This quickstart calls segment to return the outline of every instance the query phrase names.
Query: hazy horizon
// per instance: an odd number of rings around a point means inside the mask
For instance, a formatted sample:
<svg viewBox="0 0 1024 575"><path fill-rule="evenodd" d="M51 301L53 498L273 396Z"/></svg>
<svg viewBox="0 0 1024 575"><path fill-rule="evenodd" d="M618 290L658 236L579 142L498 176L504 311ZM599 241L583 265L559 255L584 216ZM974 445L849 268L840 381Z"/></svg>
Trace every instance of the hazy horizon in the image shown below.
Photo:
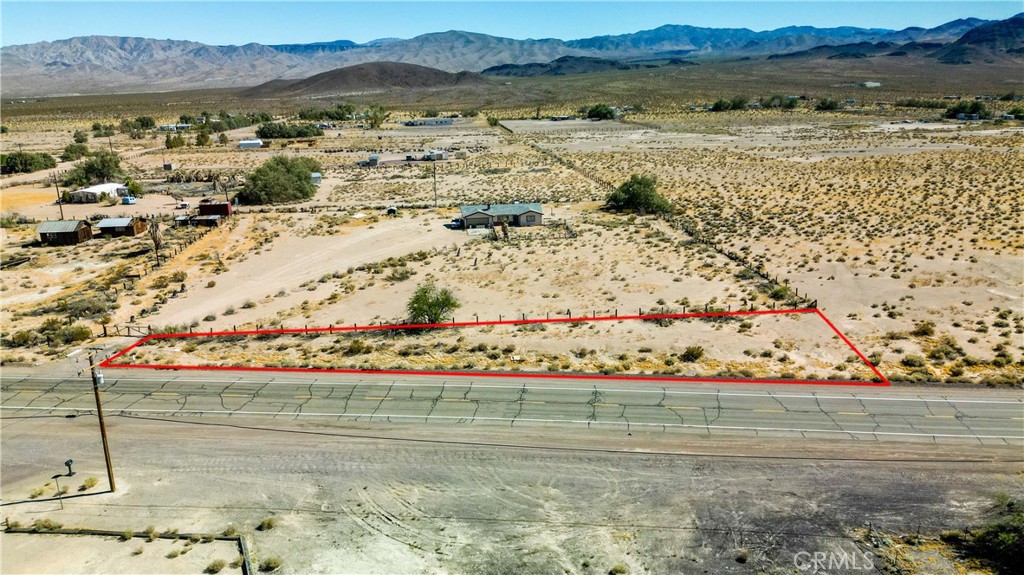
<svg viewBox="0 0 1024 575"><path fill-rule="evenodd" d="M555 38L565 40L631 33L670 24L717 28L746 28L757 31L793 26L882 28L898 30L913 26L928 28L961 18L1005 19L1023 10L1019 1L972 1L834 2L811 0L792 2L747 1L661 2L419 2L235 2L16 2L2 1L2 46L9 46L95 35L184 40L220 45L312 43L345 40L363 43L382 38L410 38L428 33L459 30L517 39Z"/></svg>

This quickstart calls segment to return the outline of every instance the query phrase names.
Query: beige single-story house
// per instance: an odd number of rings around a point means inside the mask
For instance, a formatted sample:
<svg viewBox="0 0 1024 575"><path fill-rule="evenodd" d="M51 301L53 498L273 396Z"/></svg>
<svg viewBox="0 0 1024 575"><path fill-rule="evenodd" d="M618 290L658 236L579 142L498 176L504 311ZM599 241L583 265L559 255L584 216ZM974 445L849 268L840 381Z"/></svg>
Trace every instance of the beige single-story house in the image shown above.
<svg viewBox="0 0 1024 575"><path fill-rule="evenodd" d="M541 203L524 203L520 204L494 204L461 206L462 227L467 228L492 227L503 222L516 226L528 226L543 225L543 208Z"/></svg>

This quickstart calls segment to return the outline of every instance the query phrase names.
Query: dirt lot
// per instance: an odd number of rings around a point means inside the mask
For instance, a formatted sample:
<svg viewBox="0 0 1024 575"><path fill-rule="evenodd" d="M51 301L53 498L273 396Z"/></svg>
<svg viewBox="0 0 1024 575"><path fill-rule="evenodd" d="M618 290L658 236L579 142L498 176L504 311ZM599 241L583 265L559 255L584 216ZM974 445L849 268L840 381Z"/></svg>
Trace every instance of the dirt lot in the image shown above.
<svg viewBox="0 0 1024 575"><path fill-rule="evenodd" d="M1019 335L1024 332L1020 259L1024 238L1019 221L1021 127L977 128L955 123L895 123L892 117L743 113L734 115L684 114L658 128L613 122L512 122L513 135L475 119L448 127L332 130L314 144L276 142L271 150L246 151L228 147L128 152L135 143L114 137L129 166L155 191L166 193L185 184L159 184L164 160L191 174L243 173L275 153L311 155L325 163L324 179L315 198L297 205L244 213L205 235L165 227L167 261L157 270L148 237L99 239L71 248L25 247L35 236L30 224L3 229L4 258L32 257L27 263L1 272L6 331L38 330L47 318L76 321L96 333L107 328L220 330L247 327L303 327L401 320L408 295L425 279L454 288L462 304L459 319L691 310L819 306L884 372L900 380L1019 384L1024 376ZM832 354L810 371L807 358L781 358L780 338L811 354L817 345L800 335L732 324L714 327L722 337L691 336L716 360L755 373L796 371L844 377L844 356ZM444 227L464 202L543 201L546 227L513 230L508 241L496 242ZM602 212L600 198L634 172L657 175L661 191L680 204L680 215L671 221ZM11 185L4 193L4 208L35 218L56 216L43 182ZM65 206L67 216L179 213L171 196L152 193L135 206ZM373 153L397 158L438 147L467 151L467 159L362 168L353 163ZM661 359L689 341L663 331L664 338L623 335L635 348L648 347ZM59 350L28 346L6 352L4 362L38 363ZM608 333L578 332L580 348L604 349ZM387 205L403 206L397 219L382 216ZM557 345L561 357L543 364L573 362ZM56 137L46 132L36 142L42 147ZM436 167L438 208L433 208Z"/></svg>
<svg viewBox="0 0 1024 575"><path fill-rule="evenodd" d="M790 571L796 552L858 552L867 520L876 533L935 533L980 521L994 493L1021 494L1020 463L981 463L976 460L1007 458L1007 448L969 447L971 463L955 463L966 455L962 446L863 443L685 437L635 431L631 434L538 427L503 429L491 426L455 429L439 425L347 424L291 424L253 419L188 418L165 422L114 416L109 424L119 490L69 499L62 511L53 499L22 500L53 473L52 464L73 454L79 475L105 477L93 418L55 418L4 420L3 488L5 503L3 517L26 524L41 516L73 527L141 531L145 526L199 533L219 532L233 525L248 538L255 561L278 555L285 573L605 573L620 563L632 573ZM233 552L198 542L186 556L164 560L164 548L183 544L101 541L99 548L72 541L60 557L125 573L143 557L158 558L154 566L176 569L187 561L196 574L209 558L234 559ZM30 573L32 544L4 536L4 572ZM278 520L273 530L258 531L255 525L271 515ZM531 448L495 447L493 443L535 445ZM932 463L908 461L924 457L944 460Z"/></svg>
<svg viewBox="0 0 1024 575"><path fill-rule="evenodd" d="M234 561L238 553L237 544L222 541L191 543L186 537L175 541L164 539L149 541L143 537L125 540L121 537L78 535L0 533L0 545L3 549L3 558L0 572L7 574L41 574L134 573L160 575L200 573L215 560L221 560L226 565ZM225 566L220 572L228 575L242 573L242 569Z"/></svg>

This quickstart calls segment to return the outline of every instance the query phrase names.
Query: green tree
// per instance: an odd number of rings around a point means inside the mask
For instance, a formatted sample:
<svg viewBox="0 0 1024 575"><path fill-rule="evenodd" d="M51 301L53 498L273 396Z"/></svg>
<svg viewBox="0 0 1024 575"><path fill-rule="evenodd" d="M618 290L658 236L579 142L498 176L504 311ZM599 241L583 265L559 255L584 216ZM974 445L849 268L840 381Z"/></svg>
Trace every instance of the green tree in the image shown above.
<svg viewBox="0 0 1024 575"><path fill-rule="evenodd" d="M124 184L128 191L131 196L137 197L141 197L143 194L143 189L141 184L137 181L131 178L125 178Z"/></svg>
<svg viewBox="0 0 1024 575"><path fill-rule="evenodd" d="M246 184L237 196L239 202L246 204L270 204L299 201L312 198L316 191L316 187L312 182L311 173L322 171L321 164L312 158L298 157L275 156L247 176Z"/></svg>
<svg viewBox="0 0 1024 575"><path fill-rule="evenodd" d="M762 108L779 109L779 108L786 109L791 109L796 107L797 103L797 98L790 98L777 94L762 98L759 102Z"/></svg>
<svg viewBox="0 0 1024 575"><path fill-rule="evenodd" d="M165 137L165 145L166 149L172 149L182 147L186 145L185 139L179 134L174 134L168 133Z"/></svg>
<svg viewBox="0 0 1024 575"><path fill-rule="evenodd" d="M146 130L152 129L156 127L156 123L154 118L149 116L142 116L135 118L135 121L141 129Z"/></svg>
<svg viewBox="0 0 1024 575"><path fill-rule="evenodd" d="M64 150L60 157L62 161L74 161L89 155L90 153L87 145L83 143L73 143L65 146Z"/></svg>
<svg viewBox="0 0 1024 575"><path fill-rule="evenodd" d="M657 182L655 176L644 176L633 174L630 179L621 185L607 197L607 205L614 209L630 209L642 213L667 213L673 210L671 203L657 192L656 186Z"/></svg>
<svg viewBox="0 0 1024 575"><path fill-rule="evenodd" d="M122 133L130 133L138 131L141 129L139 124L134 120L122 119L119 125L119 131Z"/></svg>
<svg viewBox="0 0 1024 575"><path fill-rule="evenodd" d="M224 145L228 144L229 140L228 136L224 133L220 133L218 137L218 143L222 145Z"/></svg>
<svg viewBox="0 0 1024 575"><path fill-rule="evenodd" d="M815 110L820 111L833 111L839 109L839 101L833 99L825 98L820 100L815 107Z"/></svg>
<svg viewBox="0 0 1024 575"><path fill-rule="evenodd" d="M732 105L731 101L724 99L718 99L712 106L711 111L716 112L723 111L727 111L732 109Z"/></svg>
<svg viewBox="0 0 1024 575"><path fill-rule="evenodd" d="M983 102L977 101L971 102L960 102L948 108L945 113L945 117L951 119L955 119L958 114L977 114L982 118L986 119L991 117L991 113L987 108Z"/></svg>
<svg viewBox="0 0 1024 575"><path fill-rule="evenodd" d="M490 127L496 127L500 124L500 120L498 118L494 117L487 117L487 122Z"/></svg>
<svg viewBox="0 0 1024 575"><path fill-rule="evenodd" d="M433 281L429 281L417 287L407 304L408 320L410 324L436 324L448 319L455 310L462 305L448 288L438 288Z"/></svg>
<svg viewBox="0 0 1024 575"><path fill-rule="evenodd" d="M749 101L747 97L738 95L733 97L730 102L732 110L740 110L744 109Z"/></svg>
<svg viewBox="0 0 1024 575"><path fill-rule="evenodd" d="M605 104L598 104L588 109L587 114L587 118L602 120L615 118L615 112L610 107Z"/></svg>
<svg viewBox="0 0 1024 575"><path fill-rule="evenodd" d="M85 144L88 140L89 136L86 131L79 130L74 132L73 137L75 143L81 144Z"/></svg>
<svg viewBox="0 0 1024 575"><path fill-rule="evenodd" d="M203 130L196 136L195 141L196 146L204 147L212 144L212 139L209 131Z"/></svg>
<svg viewBox="0 0 1024 575"><path fill-rule="evenodd" d="M97 122L93 124L93 137L110 137L115 135L115 126L111 124L104 125Z"/></svg>
<svg viewBox="0 0 1024 575"><path fill-rule="evenodd" d="M4 134L8 133L9 129L6 125L0 125L0 134Z"/></svg>
<svg viewBox="0 0 1024 575"><path fill-rule="evenodd" d="M120 163L120 156L106 151L101 151L85 160L69 172L64 179L64 184L68 186L83 186L114 181L121 178L123 174Z"/></svg>
<svg viewBox="0 0 1024 575"><path fill-rule="evenodd" d="M256 131L257 137L269 139L278 138L305 138L319 136L323 136L323 130L311 124L263 123Z"/></svg>
<svg viewBox="0 0 1024 575"><path fill-rule="evenodd" d="M366 113L366 117L371 129L378 129L390 118L390 113L380 106L371 106Z"/></svg>
<svg viewBox="0 0 1024 575"><path fill-rule="evenodd" d="M45 169L56 167L57 162L51 155L44 153L35 153L31 152L17 151L4 156L2 163L3 169L3 173L29 173Z"/></svg>

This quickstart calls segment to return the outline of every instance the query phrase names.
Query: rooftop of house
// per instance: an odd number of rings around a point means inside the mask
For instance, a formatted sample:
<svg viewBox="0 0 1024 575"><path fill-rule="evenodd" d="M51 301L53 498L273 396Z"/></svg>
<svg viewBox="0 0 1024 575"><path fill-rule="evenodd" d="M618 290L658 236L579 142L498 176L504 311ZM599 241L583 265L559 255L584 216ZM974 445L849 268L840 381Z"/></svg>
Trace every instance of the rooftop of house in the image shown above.
<svg viewBox="0 0 1024 575"><path fill-rule="evenodd" d="M102 184L98 184L77 190L74 192L88 192L101 193L105 192L109 193L116 192L118 189L125 188L125 185L121 183L104 183Z"/></svg>
<svg viewBox="0 0 1024 575"><path fill-rule="evenodd" d="M40 223L37 227L37 231L40 233L56 233L75 232L82 223L91 227L90 222L83 220L57 220L55 221L47 221Z"/></svg>
<svg viewBox="0 0 1024 575"><path fill-rule="evenodd" d="M98 228L113 227L126 227L130 226L135 218L131 217L125 217L123 218L105 218L98 223Z"/></svg>
<svg viewBox="0 0 1024 575"><path fill-rule="evenodd" d="M483 213L492 216L515 216L530 212L543 213L543 208L541 203L519 203L517 204L489 204L461 206L461 215L464 218L476 213Z"/></svg>

